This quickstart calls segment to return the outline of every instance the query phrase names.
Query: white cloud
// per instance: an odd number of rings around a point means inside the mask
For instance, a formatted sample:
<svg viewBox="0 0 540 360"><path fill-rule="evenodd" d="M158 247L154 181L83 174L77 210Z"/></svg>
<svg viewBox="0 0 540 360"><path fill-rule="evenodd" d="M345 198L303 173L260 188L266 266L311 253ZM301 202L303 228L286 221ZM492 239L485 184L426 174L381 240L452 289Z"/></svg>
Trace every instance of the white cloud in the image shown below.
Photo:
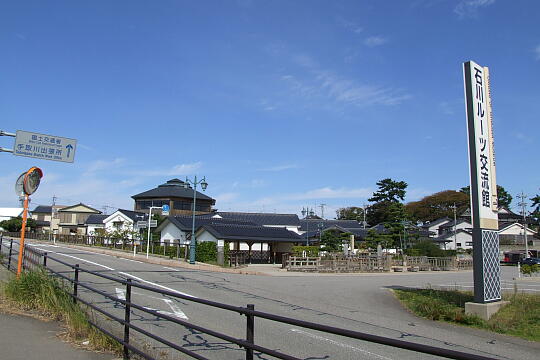
<svg viewBox="0 0 540 360"><path fill-rule="evenodd" d="M149 169L147 170L143 169L135 171L134 173L139 176L183 176L193 174L202 168L202 162L195 162L197 163L185 164L181 164L175 165L170 168L166 169Z"/></svg>
<svg viewBox="0 0 540 360"><path fill-rule="evenodd" d="M322 69L311 57L304 55L296 55L292 57L293 62L305 69L308 74L302 78L290 74L282 75L281 79L289 84L292 91L298 95L313 101L318 104L324 103L323 99L329 99L334 102L349 105L361 106L378 105L396 105L412 97L405 93L400 89L378 85L373 85L361 83L355 80L351 80L343 77L330 70Z"/></svg>
<svg viewBox="0 0 540 360"><path fill-rule="evenodd" d="M536 60L540 60L540 45L538 45L535 49L534 51L536 56Z"/></svg>
<svg viewBox="0 0 540 360"><path fill-rule="evenodd" d="M486 7L492 5L496 0L463 0L458 3L454 9L454 11L460 18L471 17L476 17L480 8Z"/></svg>
<svg viewBox="0 0 540 360"><path fill-rule="evenodd" d="M265 168L258 169L259 171L274 172L278 172L291 169L295 169L299 167L295 164L281 164L283 165L278 165Z"/></svg>
<svg viewBox="0 0 540 360"><path fill-rule="evenodd" d="M339 102L351 104L359 106L372 105L396 105L410 98L411 96L403 93L399 90L374 85L360 84L352 80L342 78L330 72L326 72L320 71L317 77L320 82L321 89L325 90L332 98Z"/></svg>
<svg viewBox="0 0 540 360"><path fill-rule="evenodd" d="M238 198L239 194L237 193L232 192L228 192L226 193L222 193L215 196L214 197L216 200L216 204L224 203L228 203Z"/></svg>
<svg viewBox="0 0 540 360"><path fill-rule="evenodd" d="M355 22L347 20L342 18L338 18L337 20L339 24L345 28L346 29L356 34L362 33L364 29L360 26L355 23Z"/></svg>
<svg viewBox="0 0 540 360"><path fill-rule="evenodd" d="M379 46L384 44L388 42L388 40L386 37L380 36L371 36L367 38L366 38L364 42L365 45L371 47Z"/></svg>
<svg viewBox="0 0 540 360"><path fill-rule="evenodd" d="M86 171L87 173L91 173L103 170L106 170L117 167L125 162L125 159L121 158L117 158L109 161L107 160L97 160L90 163Z"/></svg>

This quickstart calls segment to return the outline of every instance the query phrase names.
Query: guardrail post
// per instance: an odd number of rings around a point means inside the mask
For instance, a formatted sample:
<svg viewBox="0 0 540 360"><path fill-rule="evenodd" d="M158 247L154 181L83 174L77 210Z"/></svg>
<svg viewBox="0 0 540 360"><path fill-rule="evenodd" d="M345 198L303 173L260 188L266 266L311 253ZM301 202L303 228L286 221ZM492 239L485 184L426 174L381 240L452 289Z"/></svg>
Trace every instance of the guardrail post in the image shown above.
<svg viewBox="0 0 540 360"><path fill-rule="evenodd" d="M44 252L43 255L43 267L45 267L46 269L47 265L47 252Z"/></svg>
<svg viewBox="0 0 540 360"><path fill-rule="evenodd" d="M76 300L78 292L78 288L79 270L79 264L75 264L75 270L73 288L73 302L76 303Z"/></svg>
<svg viewBox="0 0 540 360"><path fill-rule="evenodd" d="M130 314L131 292L131 279L127 279L125 302L126 300L125 309L125 316L124 333L123 360L129 360L129 348L125 345L129 344L129 334L130 330L129 326L130 322Z"/></svg>
<svg viewBox="0 0 540 360"><path fill-rule="evenodd" d="M14 238L11 238L9 251L8 264L7 269L10 270L10 267L12 255L13 239Z"/></svg>
<svg viewBox="0 0 540 360"><path fill-rule="evenodd" d="M246 341L252 344L254 344L254 315L248 314L246 314L247 319L246 334ZM253 360L253 349L246 348L246 360ZM247 307L248 310L254 310L254 304L248 304Z"/></svg>

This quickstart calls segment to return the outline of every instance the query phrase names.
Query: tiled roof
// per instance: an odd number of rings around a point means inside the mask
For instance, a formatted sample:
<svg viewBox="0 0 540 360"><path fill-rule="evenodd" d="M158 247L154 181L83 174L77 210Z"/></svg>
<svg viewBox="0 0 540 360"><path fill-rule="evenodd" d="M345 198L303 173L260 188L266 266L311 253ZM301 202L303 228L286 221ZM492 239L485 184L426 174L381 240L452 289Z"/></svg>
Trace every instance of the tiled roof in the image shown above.
<svg viewBox="0 0 540 360"><path fill-rule="evenodd" d="M314 229L318 229L319 224L323 224L323 229L334 226L338 226L342 228L346 228L353 229L351 228L363 229L363 225L355 220L337 220L315 219L300 219L300 226L301 224L300 230L305 231L308 229L308 223L309 225L309 230Z"/></svg>
<svg viewBox="0 0 540 360"><path fill-rule="evenodd" d="M263 225L300 226L300 220L296 214L263 213L231 212L217 212L218 215L226 219L247 221L252 222L259 225Z"/></svg>
<svg viewBox="0 0 540 360"><path fill-rule="evenodd" d="M103 226L103 220L109 216L110 215L92 214L86 219L85 224L102 224Z"/></svg>
<svg viewBox="0 0 540 360"><path fill-rule="evenodd" d="M34 213L44 213L51 214L52 210L52 206L40 205L39 205L31 212Z"/></svg>
<svg viewBox="0 0 540 360"><path fill-rule="evenodd" d="M255 223L241 220L220 218L213 218L212 215L199 215L201 216L196 216L195 225L197 229L203 225L212 224L225 224L248 225L258 225ZM182 231L187 231L191 232L192 228L192 224L193 218L190 216L174 216L176 217L169 216L167 219Z"/></svg>
<svg viewBox="0 0 540 360"><path fill-rule="evenodd" d="M147 214L143 212L132 211L132 210L119 209L116 211L120 212L130 219L134 222L135 222L146 219L147 221L148 217ZM110 216L109 214L107 217Z"/></svg>
<svg viewBox="0 0 540 360"><path fill-rule="evenodd" d="M261 242L259 241L270 242L296 242L302 240L301 236L284 228L276 227L267 227L255 225L222 224L221 224L215 223L205 225L201 228L211 233L215 237L219 239L231 240L248 241Z"/></svg>
<svg viewBox="0 0 540 360"><path fill-rule="evenodd" d="M153 189L132 196L133 199L158 198L184 198L193 199L193 188L189 187L184 187L185 184L186 183L178 179L172 179L161 185ZM211 197L197 191L196 197L199 199L214 201Z"/></svg>
<svg viewBox="0 0 540 360"><path fill-rule="evenodd" d="M427 228L438 225L445 222L449 222L453 220L448 217L444 217L430 222L428 222L422 225L423 228Z"/></svg>

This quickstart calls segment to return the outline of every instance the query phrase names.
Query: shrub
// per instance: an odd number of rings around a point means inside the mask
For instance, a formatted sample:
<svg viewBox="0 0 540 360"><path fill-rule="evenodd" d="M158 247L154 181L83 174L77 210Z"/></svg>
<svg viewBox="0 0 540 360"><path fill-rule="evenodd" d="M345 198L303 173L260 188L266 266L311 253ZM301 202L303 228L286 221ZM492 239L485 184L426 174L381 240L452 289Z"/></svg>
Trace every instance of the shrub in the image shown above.
<svg viewBox="0 0 540 360"><path fill-rule="evenodd" d="M307 257L317 257L319 254L319 247L317 246L293 246L292 249L292 254L295 256L303 256L304 250L305 252Z"/></svg>
<svg viewBox="0 0 540 360"><path fill-rule="evenodd" d="M197 242L196 247L196 261L201 262L213 262L217 261L217 243L209 241L207 242Z"/></svg>

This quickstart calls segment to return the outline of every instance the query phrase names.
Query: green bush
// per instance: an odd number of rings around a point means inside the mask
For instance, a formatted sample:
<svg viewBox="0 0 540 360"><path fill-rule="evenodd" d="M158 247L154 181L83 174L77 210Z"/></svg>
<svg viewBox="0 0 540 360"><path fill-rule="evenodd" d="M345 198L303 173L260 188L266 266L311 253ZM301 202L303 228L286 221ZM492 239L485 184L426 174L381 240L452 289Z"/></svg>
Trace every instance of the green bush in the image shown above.
<svg viewBox="0 0 540 360"><path fill-rule="evenodd" d="M304 251L305 251L307 256L310 257L317 257L319 254L319 247L317 246L293 246L291 251L292 251L293 256L303 256Z"/></svg>
<svg viewBox="0 0 540 360"><path fill-rule="evenodd" d="M69 336L75 340L88 339L91 345L96 349L109 350L117 352L121 349L119 343L100 332L89 323L87 314L78 304L74 303L72 298L69 294L72 290L59 280L51 277L43 270L24 272L17 278L12 279L6 283L3 290L5 295L23 309L28 310L37 310L46 315L56 320L60 320L64 321L67 327Z"/></svg>
<svg viewBox="0 0 540 360"><path fill-rule="evenodd" d="M405 253L410 256L418 256L439 257L444 257L455 256L456 252L455 250L444 250L430 240L424 240L414 244L411 248L405 250Z"/></svg>
<svg viewBox="0 0 540 360"><path fill-rule="evenodd" d="M525 264L521 266L521 273L527 275L532 275L533 273L540 272L540 265L536 264L532 265L529 265Z"/></svg>
<svg viewBox="0 0 540 360"><path fill-rule="evenodd" d="M207 242L197 242L196 247L196 261L201 262L217 262L217 243L209 241Z"/></svg>

